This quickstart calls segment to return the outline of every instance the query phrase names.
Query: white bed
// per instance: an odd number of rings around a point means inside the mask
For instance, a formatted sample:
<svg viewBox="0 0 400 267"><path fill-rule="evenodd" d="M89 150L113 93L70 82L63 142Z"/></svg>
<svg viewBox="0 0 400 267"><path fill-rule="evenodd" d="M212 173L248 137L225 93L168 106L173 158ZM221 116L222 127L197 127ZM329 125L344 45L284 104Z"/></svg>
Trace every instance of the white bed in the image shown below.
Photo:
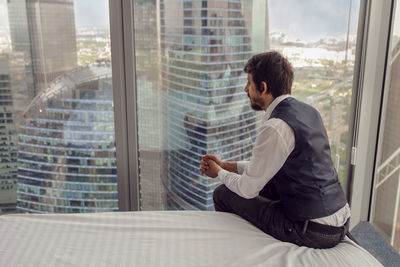
<svg viewBox="0 0 400 267"><path fill-rule="evenodd" d="M146 211L144 212L124 212L93 214L63 214L47 215L25 214L0 216L0 266L158 266L311 266L363 266L382 266L369 253L347 238L336 247L324 250L301 247L288 243L281 242L265 234L238 216L226 213L191 211Z"/></svg>

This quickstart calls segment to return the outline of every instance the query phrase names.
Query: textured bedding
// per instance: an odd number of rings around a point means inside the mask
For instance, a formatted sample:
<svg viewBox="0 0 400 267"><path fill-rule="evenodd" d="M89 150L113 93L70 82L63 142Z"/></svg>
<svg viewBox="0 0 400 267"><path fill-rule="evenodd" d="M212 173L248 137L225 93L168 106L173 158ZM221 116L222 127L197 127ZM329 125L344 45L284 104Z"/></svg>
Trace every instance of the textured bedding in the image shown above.
<svg viewBox="0 0 400 267"><path fill-rule="evenodd" d="M147 266L305 266L364 266L382 266L368 252L347 238L334 248L322 250L302 247L279 241L267 235L236 215L225 213L198 211L144 211L140 212L126 212L87 214L20 214L0 216L0 266Z"/></svg>

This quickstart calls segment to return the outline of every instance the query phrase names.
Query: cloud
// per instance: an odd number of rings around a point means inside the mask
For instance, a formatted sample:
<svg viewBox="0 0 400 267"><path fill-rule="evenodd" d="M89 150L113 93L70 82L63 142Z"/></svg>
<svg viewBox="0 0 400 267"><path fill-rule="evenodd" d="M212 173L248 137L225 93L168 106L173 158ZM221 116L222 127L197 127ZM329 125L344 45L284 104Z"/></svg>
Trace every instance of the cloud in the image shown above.
<svg viewBox="0 0 400 267"><path fill-rule="evenodd" d="M270 31L283 31L293 38L299 38L303 40L313 40L334 35L345 35L347 31L347 24L350 0L332 0L328 1L312 0L291 0L279 1L269 0L269 11ZM359 0L354 0L352 4L352 10L351 31L355 33L357 26L357 22L359 7Z"/></svg>

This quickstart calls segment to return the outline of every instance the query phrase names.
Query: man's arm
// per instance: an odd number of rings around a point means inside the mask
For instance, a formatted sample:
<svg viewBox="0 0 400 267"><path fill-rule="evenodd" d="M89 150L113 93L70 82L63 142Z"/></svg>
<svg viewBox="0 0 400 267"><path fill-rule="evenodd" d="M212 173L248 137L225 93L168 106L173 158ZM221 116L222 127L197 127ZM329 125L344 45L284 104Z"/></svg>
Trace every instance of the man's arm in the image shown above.
<svg viewBox="0 0 400 267"><path fill-rule="evenodd" d="M281 120L277 119L270 119L268 124L261 128L256 140L252 156L242 175L222 169L219 164L210 158L206 160L202 160L201 171L208 176L213 178L217 177L232 191L244 198L252 198L257 196L259 192L265 185L281 168L294 147L294 135L291 127ZM232 166L236 166L236 173L240 165L238 162ZM209 164L203 166L204 161Z"/></svg>
<svg viewBox="0 0 400 267"><path fill-rule="evenodd" d="M227 161L223 162L221 167L225 170L230 172L237 173L238 173L237 166L237 162L230 162Z"/></svg>
<svg viewBox="0 0 400 267"><path fill-rule="evenodd" d="M212 160L218 164L221 168L229 172L235 173L238 174L242 174L249 161L240 161L236 162L230 161L222 161L216 156L211 154L207 154L202 157L201 165L208 167L208 163L207 162L208 160Z"/></svg>

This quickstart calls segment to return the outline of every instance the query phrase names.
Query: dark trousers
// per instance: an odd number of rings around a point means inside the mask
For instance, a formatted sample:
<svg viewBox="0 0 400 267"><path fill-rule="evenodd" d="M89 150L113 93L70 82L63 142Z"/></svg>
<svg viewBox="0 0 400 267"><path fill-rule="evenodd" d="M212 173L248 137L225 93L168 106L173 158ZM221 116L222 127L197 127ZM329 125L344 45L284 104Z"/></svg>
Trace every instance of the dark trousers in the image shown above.
<svg viewBox="0 0 400 267"><path fill-rule="evenodd" d="M246 199L239 196L235 193L231 191L223 184L217 187L213 194L214 205L216 211L227 212L236 214L248 221L264 232L274 237L279 240L313 248L328 248L333 247L342 240L346 232L338 233L330 230L337 230L337 228L310 222L305 225L305 222L296 222L289 219L283 212L277 191L271 180L263 189L257 197L250 199Z"/></svg>

